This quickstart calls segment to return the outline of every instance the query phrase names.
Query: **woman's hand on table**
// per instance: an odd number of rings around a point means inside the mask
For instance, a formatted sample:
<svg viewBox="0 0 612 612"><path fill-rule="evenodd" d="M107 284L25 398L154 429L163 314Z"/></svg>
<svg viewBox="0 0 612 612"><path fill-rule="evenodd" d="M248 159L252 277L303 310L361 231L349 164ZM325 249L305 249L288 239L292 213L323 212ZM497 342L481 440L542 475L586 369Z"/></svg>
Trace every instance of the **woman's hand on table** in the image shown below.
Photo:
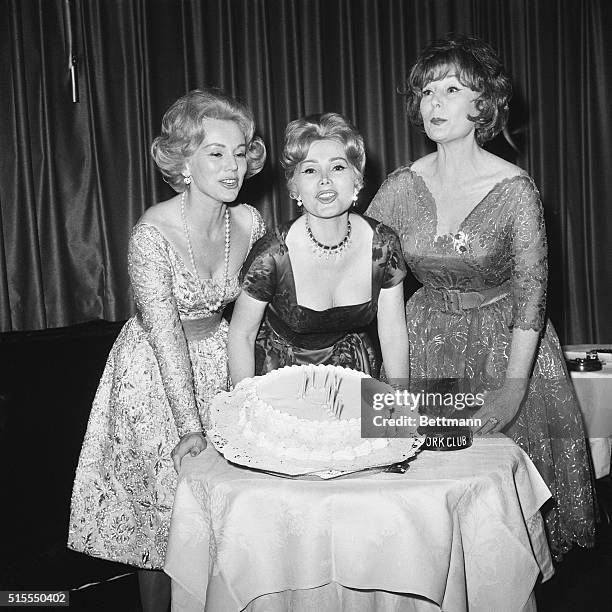
<svg viewBox="0 0 612 612"><path fill-rule="evenodd" d="M508 381L500 388L489 391L484 394L484 402L482 408L471 417L475 420L480 420L480 425L474 427L474 433L480 435L485 435L502 431L515 417L519 410L527 389L527 386L521 381Z"/></svg>
<svg viewBox="0 0 612 612"><path fill-rule="evenodd" d="M207 442L205 436L202 432L193 432L184 435L180 440L173 450L171 454L176 472L179 472L183 457L189 454L192 456L196 456L201 452L207 448Z"/></svg>

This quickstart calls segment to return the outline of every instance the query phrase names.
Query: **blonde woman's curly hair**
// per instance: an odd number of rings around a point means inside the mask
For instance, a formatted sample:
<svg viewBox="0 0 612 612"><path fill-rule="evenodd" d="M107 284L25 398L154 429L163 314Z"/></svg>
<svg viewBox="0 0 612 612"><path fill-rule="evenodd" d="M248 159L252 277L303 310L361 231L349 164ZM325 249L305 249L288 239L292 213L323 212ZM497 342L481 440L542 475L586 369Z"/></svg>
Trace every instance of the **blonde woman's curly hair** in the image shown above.
<svg viewBox="0 0 612 612"><path fill-rule="evenodd" d="M178 192L182 192L186 187L183 175L185 163L197 150L205 139L206 133L204 121L208 119L226 120L235 122L244 134L247 147L246 155L247 163L246 179L261 171L266 159L266 149L262 139L255 135L255 125L253 115L247 106L219 90L213 89L194 89L173 103L163 116L161 134L153 140L151 147L151 155L168 183Z"/></svg>
<svg viewBox="0 0 612 612"><path fill-rule="evenodd" d="M363 179L366 157L363 138L347 118L340 114L330 112L322 114L315 114L292 121L286 126L284 146L281 159L288 185L292 180L297 167L307 156L309 149L313 142L324 140L333 140L339 142L344 148L348 162L352 166L356 176L356 186L359 190L363 185Z"/></svg>

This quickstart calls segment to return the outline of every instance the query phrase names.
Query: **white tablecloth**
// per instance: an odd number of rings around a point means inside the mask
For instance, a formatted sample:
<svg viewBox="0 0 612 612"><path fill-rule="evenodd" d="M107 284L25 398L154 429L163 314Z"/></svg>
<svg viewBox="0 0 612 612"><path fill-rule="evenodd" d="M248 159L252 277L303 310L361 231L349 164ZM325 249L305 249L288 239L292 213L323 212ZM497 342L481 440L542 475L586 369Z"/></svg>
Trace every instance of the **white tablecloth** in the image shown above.
<svg viewBox="0 0 612 612"><path fill-rule="evenodd" d="M173 581L173 610L239 611L248 606L249 610L306 610L357 610L408 609L483 612L521 611L530 599L538 574L546 580L554 573L539 509L551 494L527 455L508 438L479 438L470 449L451 452L422 451L405 475L373 473L329 481L291 480L231 466L211 446L197 458L186 458L179 479L171 524L165 569Z"/></svg>
<svg viewBox="0 0 612 612"><path fill-rule="evenodd" d="M612 354L602 353L598 356L603 363L602 370L594 372L570 372L583 416L586 432L589 440L596 479L610 474L610 468L612 445ZM564 347L565 357L571 359L579 357L584 358L587 350L598 348L612 349L612 345L568 345Z"/></svg>

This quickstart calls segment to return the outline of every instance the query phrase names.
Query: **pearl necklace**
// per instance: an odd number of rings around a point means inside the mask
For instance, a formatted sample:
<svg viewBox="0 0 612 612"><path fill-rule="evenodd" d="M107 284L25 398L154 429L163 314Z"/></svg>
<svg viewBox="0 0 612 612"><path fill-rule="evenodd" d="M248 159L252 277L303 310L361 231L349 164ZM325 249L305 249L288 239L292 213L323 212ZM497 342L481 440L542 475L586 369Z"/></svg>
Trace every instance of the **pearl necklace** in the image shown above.
<svg viewBox="0 0 612 612"><path fill-rule="evenodd" d="M230 237L231 223L229 210L226 206L225 215L225 231L224 264L223 291L222 296L211 303L206 299L203 287L203 283L196 266L195 259L185 214L185 202L186 192L182 191L180 206L180 210L184 233L185 234L191 265L195 273L203 299L203 307L210 315L217 312L222 308L225 297L228 280L230 245Z"/></svg>
<svg viewBox="0 0 612 612"><path fill-rule="evenodd" d="M342 240L342 241L334 245L326 245L318 241L314 236L311 229L309 221L309 214L306 214L305 225L307 235L311 244L313 253L320 258L324 257L327 259L332 256L340 256L348 247L350 243L352 229L350 220L347 216L347 225L346 234Z"/></svg>

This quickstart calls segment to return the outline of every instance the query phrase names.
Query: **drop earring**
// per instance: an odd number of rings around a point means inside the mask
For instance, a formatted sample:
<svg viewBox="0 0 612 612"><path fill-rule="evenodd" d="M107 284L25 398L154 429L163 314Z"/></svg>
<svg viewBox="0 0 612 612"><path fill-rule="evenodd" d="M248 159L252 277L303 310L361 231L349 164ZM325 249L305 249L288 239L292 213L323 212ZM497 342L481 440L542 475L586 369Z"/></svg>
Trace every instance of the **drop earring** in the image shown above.
<svg viewBox="0 0 612 612"><path fill-rule="evenodd" d="M301 197L301 196L298 195L296 198L296 202L297 206L301 208L303 205L303 201Z"/></svg>
<svg viewBox="0 0 612 612"><path fill-rule="evenodd" d="M183 177L185 178L183 179L185 184L188 185L192 182L192 178L191 175L187 175Z"/></svg>
<svg viewBox="0 0 612 612"><path fill-rule="evenodd" d="M353 207L357 206L358 196L358 192L357 189L354 193L352 200L353 204L352 205Z"/></svg>

